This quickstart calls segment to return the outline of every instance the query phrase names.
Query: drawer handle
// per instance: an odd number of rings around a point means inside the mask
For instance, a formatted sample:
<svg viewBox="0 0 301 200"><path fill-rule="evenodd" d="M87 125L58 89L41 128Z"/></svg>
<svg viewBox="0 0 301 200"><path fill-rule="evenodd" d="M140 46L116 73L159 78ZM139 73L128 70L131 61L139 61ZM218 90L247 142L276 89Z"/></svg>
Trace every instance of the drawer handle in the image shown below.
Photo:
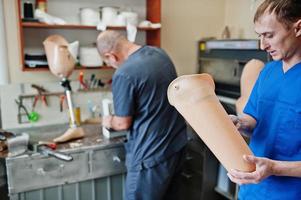
<svg viewBox="0 0 301 200"><path fill-rule="evenodd" d="M193 158L194 157L190 155L186 155L186 160L192 160Z"/></svg>
<svg viewBox="0 0 301 200"><path fill-rule="evenodd" d="M181 175L187 179L191 179L193 175L188 173L182 172Z"/></svg>
<svg viewBox="0 0 301 200"><path fill-rule="evenodd" d="M59 168L54 169L45 171L45 169L41 167L42 168L38 168L36 172L38 176L39 175L45 176L47 172L54 171L58 170L56 169L61 170L65 168L65 165L64 164L60 164L59 167Z"/></svg>
<svg viewBox="0 0 301 200"><path fill-rule="evenodd" d="M113 161L116 162L121 163L121 159L117 156L113 156Z"/></svg>
<svg viewBox="0 0 301 200"><path fill-rule="evenodd" d="M45 172L44 168L38 168L37 170L37 174L40 175L45 176L46 172Z"/></svg>

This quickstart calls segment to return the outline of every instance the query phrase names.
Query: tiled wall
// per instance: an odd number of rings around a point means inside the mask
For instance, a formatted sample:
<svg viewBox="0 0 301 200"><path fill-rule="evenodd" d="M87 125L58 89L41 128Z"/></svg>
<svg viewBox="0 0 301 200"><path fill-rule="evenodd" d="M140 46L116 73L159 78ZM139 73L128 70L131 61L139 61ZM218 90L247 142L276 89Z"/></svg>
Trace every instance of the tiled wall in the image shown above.
<svg viewBox="0 0 301 200"><path fill-rule="evenodd" d="M60 111L60 100L58 96L48 96L47 98L48 106L45 106L42 101L38 101L34 111L40 115L40 119L34 123L18 123L18 106L15 102L15 99L18 99L20 95L37 94L37 91L30 86L32 85L27 83L25 84L12 84L0 87L1 116L1 120L2 128L5 129L32 127L68 123L69 119L68 111L67 106L67 101L65 101L64 106L63 112ZM97 105L100 109L98 113L101 112L101 102L103 98L112 98L111 92L107 89L96 90L92 91L87 91L83 92L78 90L79 86L79 82L72 82L73 96L73 102L74 106L80 107L81 113L81 117L82 121L92 116L91 112L89 111L88 104L89 100L93 106ZM64 89L60 86L59 82L44 82L36 85L42 86L50 92L64 92ZM23 103L29 112L31 112L34 98L23 99Z"/></svg>

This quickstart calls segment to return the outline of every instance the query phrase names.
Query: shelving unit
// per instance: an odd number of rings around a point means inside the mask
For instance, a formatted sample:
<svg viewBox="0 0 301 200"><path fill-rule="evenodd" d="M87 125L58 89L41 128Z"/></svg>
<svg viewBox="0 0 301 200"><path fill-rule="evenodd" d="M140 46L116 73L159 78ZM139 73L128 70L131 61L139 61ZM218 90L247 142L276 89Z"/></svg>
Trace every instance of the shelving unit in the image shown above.
<svg viewBox="0 0 301 200"><path fill-rule="evenodd" d="M93 67L88 67L78 66L80 67L75 67L74 70L95 70L99 69L104 70L114 70L114 68L109 66L105 66ZM48 66L44 66L46 67L40 67L37 69L38 68L23 67L23 71L31 71L29 72L38 71L49 71L49 70Z"/></svg>
<svg viewBox="0 0 301 200"><path fill-rule="evenodd" d="M83 29L96 30L96 26L90 26L74 24L58 25L51 25L43 23L35 22L23 22L21 23L23 28L38 28L55 29ZM123 26L109 26L108 29L113 30L124 30L127 28ZM160 29L158 28L144 28L138 27L138 30L143 31L155 31Z"/></svg>
<svg viewBox="0 0 301 200"><path fill-rule="evenodd" d="M77 24L55 25L51 25L43 23L35 22L22 22L22 16L21 5L23 1L22 0L18 0L19 29L19 31L21 46L20 50L21 54L22 71L27 71L31 72L40 71L50 71L47 65L36 68L32 68L26 65L24 57L25 53L25 48L28 47L28 43L29 39L31 42L35 39L29 36L28 32L33 33L39 34L49 35L54 32L59 34L68 31L84 32L85 31L92 32L95 34L97 34L96 26L89 26ZM146 0L145 8L146 14L146 19L154 23L161 23L161 0ZM156 46L160 47L160 38L161 28L144 28L138 27L138 32L145 32L145 44L150 45ZM74 69L79 70L94 70L92 69L110 70L114 68L107 66L91 67L87 67L79 66ZM109 26L108 29L112 30L116 30L125 31L127 27L121 26ZM35 40L35 46L37 43ZM42 44L39 45L42 47ZM72 1L69 2L72 3Z"/></svg>

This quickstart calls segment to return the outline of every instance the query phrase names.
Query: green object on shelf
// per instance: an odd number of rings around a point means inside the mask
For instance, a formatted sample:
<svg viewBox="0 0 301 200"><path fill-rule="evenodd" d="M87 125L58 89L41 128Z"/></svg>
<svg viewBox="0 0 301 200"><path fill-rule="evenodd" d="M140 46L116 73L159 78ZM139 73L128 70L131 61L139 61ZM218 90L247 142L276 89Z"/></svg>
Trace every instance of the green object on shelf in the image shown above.
<svg viewBox="0 0 301 200"><path fill-rule="evenodd" d="M34 112L29 113L28 116L28 120L31 122L37 122L39 120L40 116L38 113L33 111Z"/></svg>

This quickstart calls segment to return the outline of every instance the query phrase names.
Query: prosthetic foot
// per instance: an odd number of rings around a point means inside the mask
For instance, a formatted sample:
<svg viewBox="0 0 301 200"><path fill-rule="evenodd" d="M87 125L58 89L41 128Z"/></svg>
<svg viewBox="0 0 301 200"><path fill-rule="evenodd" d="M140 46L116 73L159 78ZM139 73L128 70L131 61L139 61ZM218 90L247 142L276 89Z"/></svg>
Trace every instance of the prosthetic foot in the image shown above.
<svg viewBox="0 0 301 200"><path fill-rule="evenodd" d="M187 121L227 170L234 169L250 172L255 170L255 166L246 163L243 159L243 155L252 155L252 153L248 146L228 116L228 115L220 103L214 92L215 86L211 76L207 74L199 74L195 75L190 75L182 76L176 79L169 85L168 92L168 97L170 104L174 106Z"/></svg>
<svg viewBox="0 0 301 200"><path fill-rule="evenodd" d="M78 139L84 137L85 134L83 128L81 127L73 127L75 128L70 127L64 134L52 140L56 143L61 143L76 139Z"/></svg>

